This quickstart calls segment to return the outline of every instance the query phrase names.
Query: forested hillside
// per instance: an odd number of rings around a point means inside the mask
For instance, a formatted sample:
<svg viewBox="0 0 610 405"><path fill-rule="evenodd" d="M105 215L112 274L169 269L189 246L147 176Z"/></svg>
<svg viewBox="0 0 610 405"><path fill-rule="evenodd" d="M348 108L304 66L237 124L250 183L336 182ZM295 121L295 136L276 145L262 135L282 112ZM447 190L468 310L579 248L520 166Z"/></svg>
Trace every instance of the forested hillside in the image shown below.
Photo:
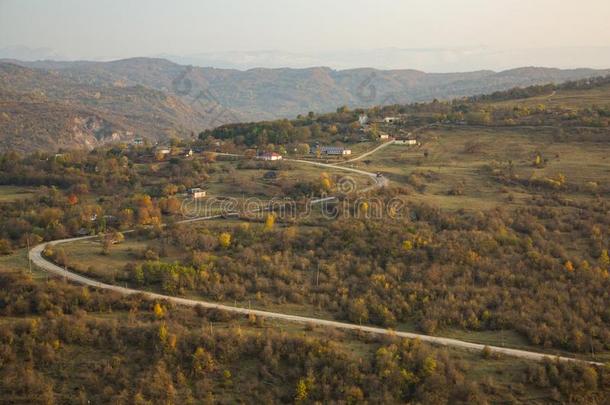
<svg viewBox="0 0 610 405"><path fill-rule="evenodd" d="M603 403L610 380L610 371L577 364L557 363L551 360L538 364L447 351L413 341L347 335L340 332L298 327L283 328L253 317L243 319L200 308L194 310L175 307L162 302L147 302L138 297L125 298L53 281L48 283L33 280L29 277L0 270L0 315L3 321L0 336L0 402L8 404L71 404L106 403L126 404L265 403L302 403L331 402L354 403L392 403L413 401L425 403L485 403L508 399L522 401L535 395L538 399L587 403ZM481 379L476 375L490 371L496 375Z"/></svg>
<svg viewBox="0 0 610 405"><path fill-rule="evenodd" d="M184 138L195 132L229 123L293 118L299 114L331 112L344 105L352 108L426 101L484 94L515 87L536 84L557 83L607 74L608 71L586 69L566 70L539 68L524 68L501 72L483 71L467 73L430 74L413 70L384 71L367 68L337 71L322 67L303 69L253 69L246 71L183 66L161 59L134 58L110 62L31 62L9 61L1 65L0 98L3 102L0 122L4 148L16 147L23 150L29 147L51 150L67 145L78 146L96 145L114 139L110 136L114 131L121 140L128 131L148 138L166 140L175 136ZM36 111L58 102L72 110L72 115L47 113L48 120L40 120L26 112L32 102L38 103L31 108ZM100 122L92 129L82 126L80 122L89 119ZM50 104L40 108L39 103Z"/></svg>
<svg viewBox="0 0 610 405"><path fill-rule="evenodd" d="M131 141L137 135L160 140L178 136L186 137L204 125L192 108L174 96L142 86L121 87L84 84L51 72L27 68L0 62L0 146L5 150L12 149L22 151L55 151L59 148L83 147L87 149L113 141Z"/></svg>

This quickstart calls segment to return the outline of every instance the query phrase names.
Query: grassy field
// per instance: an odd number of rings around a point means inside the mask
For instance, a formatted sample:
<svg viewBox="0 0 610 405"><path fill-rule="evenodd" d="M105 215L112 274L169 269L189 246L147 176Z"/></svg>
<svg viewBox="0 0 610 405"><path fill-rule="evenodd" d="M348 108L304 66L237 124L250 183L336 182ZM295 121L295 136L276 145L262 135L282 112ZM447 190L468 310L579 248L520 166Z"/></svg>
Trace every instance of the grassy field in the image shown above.
<svg viewBox="0 0 610 405"><path fill-rule="evenodd" d="M349 175L360 186L364 187L370 184L370 180L363 176L353 175L337 169L318 168L314 166L307 166L297 163L285 163L287 169L281 169L277 171L277 180L267 180L263 177L270 170L260 169L237 169L235 163L222 163L223 170L214 174L206 185L209 196L243 197L242 196L250 197L269 198L282 196L284 188L298 182L306 182L319 183L322 175L325 174L337 180Z"/></svg>
<svg viewBox="0 0 610 405"><path fill-rule="evenodd" d="M320 183L322 175L327 175L335 181L348 176L356 182L359 187L364 188L372 183L368 177L351 174L339 169L321 168L300 163L285 161L272 164L269 169L263 168L255 168L256 161L235 160L221 160L209 164L212 172L208 180L199 185L205 189L209 197L252 198L268 199L285 195L287 190L297 183L303 182ZM138 170L141 174L146 172L147 188L161 187L167 183L167 179L153 173L164 173L167 163L156 163L148 166L139 165ZM265 174L273 171L277 176L273 179L266 179ZM368 144L361 148L368 150ZM244 168L250 166L254 168Z"/></svg>
<svg viewBox="0 0 610 405"><path fill-rule="evenodd" d="M153 248L159 249L161 244L160 240L150 240L131 237L127 236L124 242L112 246L110 254L104 256L101 252L101 242L97 239L89 239L61 245L66 253L71 267L84 274L107 281L111 281L117 277L123 274L123 268L127 262L142 263L146 261L142 256L148 249ZM183 255L175 248L171 246L166 246L167 256L161 257L158 260L170 263L184 259Z"/></svg>
<svg viewBox="0 0 610 405"><path fill-rule="evenodd" d="M29 187L7 186L0 186L0 202L11 202L30 197L36 195L36 189Z"/></svg>
<svg viewBox="0 0 610 405"><path fill-rule="evenodd" d="M524 106L533 107L543 103L548 107L561 107L571 109L578 109L595 106L601 106L610 104L610 86L603 86L592 89L582 90L560 90L553 94L544 95L525 99L511 100L493 103L492 106L511 107L516 104Z"/></svg>
<svg viewBox="0 0 610 405"><path fill-rule="evenodd" d="M528 133L521 130L463 129L438 129L425 131L422 135L422 147L393 145L379 153L371 156L364 162L357 162L356 166L366 170L382 172L397 185L421 185L421 189L412 195L414 200L424 201L448 209L488 209L497 206L517 206L526 203L532 195L531 191L517 186L509 188L499 183L488 173L490 167L507 167L511 161L515 174L524 179L555 178L561 174L565 176L568 183L582 185L591 182L605 185L610 177L610 144L574 141L556 142L550 129ZM537 152L548 162L541 168L534 168L533 163ZM571 195L575 198L591 198L591 195Z"/></svg>

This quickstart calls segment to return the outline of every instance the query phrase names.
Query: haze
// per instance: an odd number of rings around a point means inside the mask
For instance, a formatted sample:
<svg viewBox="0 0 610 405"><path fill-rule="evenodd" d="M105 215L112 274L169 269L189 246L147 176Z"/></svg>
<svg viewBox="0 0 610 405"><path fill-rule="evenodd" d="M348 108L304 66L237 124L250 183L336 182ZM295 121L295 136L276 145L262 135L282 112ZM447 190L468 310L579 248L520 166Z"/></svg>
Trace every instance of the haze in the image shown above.
<svg viewBox="0 0 610 405"><path fill-rule="evenodd" d="M106 60L139 56L163 56L178 62L236 68L327 65L336 68L369 66L380 68L413 68L430 71L448 71L507 68L528 65L560 67L610 68L610 3L606 0L586 0L578 2L561 2L549 0L469 0L458 2L451 0L426 1L420 0L335 1L225 0L189 0L174 2L155 0L118 1L38 0L0 0L0 57L12 57L21 59Z"/></svg>

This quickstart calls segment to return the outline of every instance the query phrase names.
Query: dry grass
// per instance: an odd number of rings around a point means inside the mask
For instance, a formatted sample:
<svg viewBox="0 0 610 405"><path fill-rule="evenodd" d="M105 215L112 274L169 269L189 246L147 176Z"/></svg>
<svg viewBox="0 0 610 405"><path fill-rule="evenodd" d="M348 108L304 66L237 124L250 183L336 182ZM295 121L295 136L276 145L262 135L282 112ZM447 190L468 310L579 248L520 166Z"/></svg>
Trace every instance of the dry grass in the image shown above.
<svg viewBox="0 0 610 405"><path fill-rule="evenodd" d="M30 187L8 186L0 186L0 202L12 202L31 197L36 194L36 190Z"/></svg>
<svg viewBox="0 0 610 405"><path fill-rule="evenodd" d="M511 161L515 172L522 179L537 178L555 178L560 174L565 176L568 183L581 186L589 182L595 182L601 185L608 183L610 176L610 143L581 142L576 139L557 143L551 130L526 132L522 130L499 129L491 130L465 128L452 130L446 129L429 130L423 134L423 146L419 148L396 145L370 157L370 164L359 163L358 166L373 171L382 171L397 185L411 185L421 183L424 189L413 194L414 201L422 201L448 209L488 209L499 205L512 206L527 204L534 192L518 186L506 187L495 180L488 171L491 166L507 167ZM536 152L549 162L542 168L534 168L533 163ZM570 194L571 198L593 198L586 194ZM472 143L477 144L473 152ZM456 187L461 192L455 193ZM429 157L423 156L426 151Z"/></svg>

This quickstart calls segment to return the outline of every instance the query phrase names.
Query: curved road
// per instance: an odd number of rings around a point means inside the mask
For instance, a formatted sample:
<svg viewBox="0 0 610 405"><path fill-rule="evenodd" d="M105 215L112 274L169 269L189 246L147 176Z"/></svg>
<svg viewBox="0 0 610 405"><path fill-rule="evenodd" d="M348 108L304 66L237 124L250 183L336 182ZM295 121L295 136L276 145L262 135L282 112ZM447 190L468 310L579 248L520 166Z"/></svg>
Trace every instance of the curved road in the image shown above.
<svg viewBox="0 0 610 405"><path fill-rule="evenodd" d="M363 326L341 322L266 311L235 307L211 302L182 298L154 293L112 285L93 280L66 270L46 260L42 255L45 245L57 245L77 241L97 238L97 236L82 237L60 240L38 245L29 251L29 257L34 265L67 280L95 288L113 291L125 295L141 294L151 300L166 300L181 305L193 307L200 306L210 309L214 309L246 315L253 314L260 317L341 329L359 331L381 335L392 335L412 339L416 339L438 345L447 346L477 351L482 351L486 346L484 345L447 338L391 330L377 327ZM531 360L539 361L545 358L556 358L551 355L503 347L487 346L493 353L500 353L508 356ZM580 360L564 357L555 357L562 361L580 361ZM588 362L602 367L603 363Z"/></svg>
<svg viewBox="0 0 610 405"><path fill-rule="evenodd" d="M94 239L99 236L87 236L53 241L35 246L29 252L29 258L33 264L42 269L70 281L95 288L113 291L125 295L141 294L146 297L153 300L166 300L179 305L194 307L198 306L246 315L253 314L260 317L340 329L364 332L381 335L388 335L419 340L437 345L452 347L476 351L481 351L487 346L492 352L514 357L529 360L539 361L545 358L555 358L561 361L581 361L602 367L602 363L587 361L565 357L557 357L547 354L503 347L489 346L453 339L399 331L375 327L358 325L322 319L258 310L242 308L210 302L170 296L107 284L71 272L45 259L42 254L47 245L53 246L83 240ZM387 179L377 177L375 174L356 169L314 162L298 160L293 161L315 165L321 167L330 167L365 175L371 177L375 182L375 186L381 187L387 184ZM211 216L182 221L178 223L189 223L219 218L222 216Z"/></svg>
<svg viewBox="0 0 610 405"><path fill-rule="evenodd" d="M337 169L354 173L368 177L374 182L373 186L367 188L359 191L362 192L367 192L375 188L385 187L389 184L389 180L382 176L377 176L377 174L358 169L353 168L349 167L338 166L337 164L330 164L317 162L313 161L294 159L285 159L288 161L300 163L325 168Z"/></svg>
<svg viewBox="0 0 610 405"><path fill-rule="evenodd" d="M362 159L377 152L378 151L391 145L396 141L393 140L389 140L391 141L386 142L379 146L367 152L356 157L343 162L338 163L340 164L344 164L361 160Z"/></svg>

